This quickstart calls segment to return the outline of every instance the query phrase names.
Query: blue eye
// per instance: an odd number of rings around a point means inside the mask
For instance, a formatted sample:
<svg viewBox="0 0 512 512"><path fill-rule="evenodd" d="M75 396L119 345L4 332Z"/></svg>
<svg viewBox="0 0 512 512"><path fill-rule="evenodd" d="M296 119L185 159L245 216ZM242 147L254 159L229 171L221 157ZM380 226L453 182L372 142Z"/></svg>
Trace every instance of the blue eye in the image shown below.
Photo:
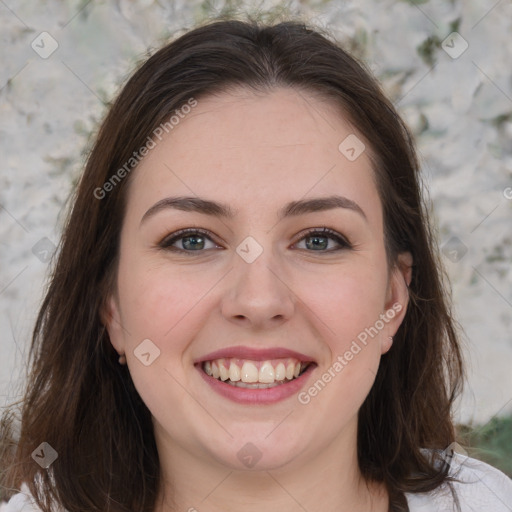
<svg viewBox="0 0 512 512"><path fill-rule="evenodd" d="M167 237L159 244L161 248L177 251L188 252L198 252L205 248L205 241L207 240L213 243L213 242L209 236L207 231L196 228L187 228L179 231ZM181 247L175 247L174 244L179 241L181 241Z"/></svg>
<svg viewBox="0 0 512 512"><path fill-rule="evenodd" d="M352 247L350 243L346 239L336 232L328 228L316 229L316 228L307 232L307 234L300 239L299 242L310 239L311 243L306 243L306 247L313 250L313 252L333 252L344 249L351 249ZM342 248L337 248L326 250L329 244L329 240L334 240Z"/></svg>
<svg viewBox="0 0 512 512"><path fill-rule="evenodd" d="M159 247L163 249L185 253L202 252L209 249L220 248L212 239L208 231L197 228L186 228L178 231L168 236L159 243ZM308 231L296 244L305 240L307 249L312 249L307 252L319 252L323 253L340 251L352 248L350 242L338 233L328 228L315 228ZM334 240L339 247L329 248L329 240ZM213 246L209 248L205 246L207 242L211 242ZM175 245L178 241L180 246Z"/></svg>

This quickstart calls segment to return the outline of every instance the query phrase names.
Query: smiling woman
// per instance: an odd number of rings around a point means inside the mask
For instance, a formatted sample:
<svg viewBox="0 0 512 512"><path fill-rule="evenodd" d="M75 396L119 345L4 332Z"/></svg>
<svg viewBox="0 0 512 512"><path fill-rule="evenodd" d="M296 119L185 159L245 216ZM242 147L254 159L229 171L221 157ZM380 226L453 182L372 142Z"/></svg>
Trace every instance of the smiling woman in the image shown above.
<svg viewBox="0 0 512 512"><path fill-rule="evenodd" d="M261 511L395 511L460 510L503 511L512 498L511 482L496 469L453 452L455 433L450 414L464 375L460 347L433 235L420 191L418 164L409 132L365 68L326 36L300 23L286 22L270 26L240 21L219 21L196 28L153 54L127 82L104 121L76 192L49 288L34 329L31 376L23 406L21 431L2 481L5 488L22 490L0 509L14 512L30 501L40 510L95 511ZM98 199L98 190L144 146L162 123L193 98L195 103L172 129L162 133L133 169Z"/></svg>

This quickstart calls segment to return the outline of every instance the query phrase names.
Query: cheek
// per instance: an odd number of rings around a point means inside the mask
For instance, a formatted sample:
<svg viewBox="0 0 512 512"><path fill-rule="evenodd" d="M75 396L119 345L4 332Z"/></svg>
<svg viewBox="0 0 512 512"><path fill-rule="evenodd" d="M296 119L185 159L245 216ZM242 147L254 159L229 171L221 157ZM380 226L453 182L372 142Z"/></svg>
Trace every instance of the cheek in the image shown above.
<svg viewBox="0 0 512 512"><path fill-rule="evenodd" d="M204 275L193 275L165 265L156 267L142 262L137 263L135 259L120 265L119 291L122 298L122 315L127 334L126 352L130 374L137 390L146 405L157 420L167 425L174 425L171 411L179 409L183 412L197 413L184 384L188 378L183 360L188 346L194 339L201 326L200 322L205 316L201 300L216 281ZM159 350L158 357L148 366L143 365L135 354L142 340L150 339Z"/></svg>
<svg viewBox="0 0 512 512"><path fill-rule="evenodd" d="M120 272L121 277L119 287L120 293L123 298L123 316L128 330L134 340L143 337L154 338L165 344L165 339L172 337L176 340L175 331L190 323L187 316L198 304L215 282L212 275L210 280L205 274L191 274L176 267L161 265L156 267L141 263L124 266L124 272Z"/></svg>
<svg viewBox="0 0 512 512"><path fill-rule="evenodd" d="M387 279L387 274L384 265L378 264L370 264L362 261L341 267L335 270L331 269L323 274L302 274L299 279L300 287L300 297L310 309L314 311L325 325L326 338L331 340L333 349L340 350L367 327L374 325L384 311Z"/></svg>
<svg viewBox="0 0 512 512"><path fill-rule="evenodd" d="M328 348L329 355L323 361L314 378L299 396L299 402L305 406L305 410L314 411L317 427L328 431L328 435L336 436L340 425L344 424L356 415L374 383L381 355L380 333L372 329L384 311L386 275L380 268L375 268L371 271L358 269L354 266L348 271L333 275L328 279L315 281L323 285L314 289L308 296L307 304L312 308L321 320L322 327L321 335ZM329 425L322 424L325 418L329 418Z"/></svg>

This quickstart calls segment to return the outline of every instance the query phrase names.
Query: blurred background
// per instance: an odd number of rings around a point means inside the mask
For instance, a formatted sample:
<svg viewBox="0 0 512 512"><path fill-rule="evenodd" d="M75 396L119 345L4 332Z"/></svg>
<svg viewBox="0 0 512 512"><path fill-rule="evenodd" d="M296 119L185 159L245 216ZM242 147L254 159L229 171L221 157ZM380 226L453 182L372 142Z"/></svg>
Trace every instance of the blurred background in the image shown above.
<svg viewBox="0 0 512 512"><path fill-rule="evenodd" d="M490 462L512 476L512 4L511 0L436 0L278 1L65 0L0 0L0 153L0 406L20 400L31 331L46 285L48 265L57 245L69 194L83 166L95 132L109 103L136 66L169 39L176 37L199 23L226 13L243 17L245 13L264 21L298 18L326 31L367 64L416 136L426 192L454 299L455 314L463 331L469 379L455 414L471 455Z"/></svg>

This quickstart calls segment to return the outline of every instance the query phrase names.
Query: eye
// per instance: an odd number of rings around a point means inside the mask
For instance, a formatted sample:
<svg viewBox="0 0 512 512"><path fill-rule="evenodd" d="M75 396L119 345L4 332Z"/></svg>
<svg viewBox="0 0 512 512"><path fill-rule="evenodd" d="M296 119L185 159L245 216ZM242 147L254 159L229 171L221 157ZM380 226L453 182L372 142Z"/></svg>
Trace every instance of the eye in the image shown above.
<svg viewBox="0 0 512 512"><path fill-rule="evenodd" d="M209 249L218 247L208 235L208 232L204 230L196 228L189 228L180 230L165 238L159 243L159 246L164 249L182 252L200 252L205 249ZM205 247L206 241L210 242L215 246L210 248ZM178 247L175 246L176 242L180 242Z"/></svg>
<svg viewBox="0 0 512 512"><path fill-rule="evenodd" d="M314 228L308 231L298 242L306 241L306 247L313 250L313 252L335 252L341 250L351 249L352 247L350 243L340 234L328 228L325 227L320 229ZM334 240L340 247L337 248L326 250L329 245L329 240Z"/></svg>
<svg viewBox="0 0 512 512"><path fill-rule="evenodd" d="M212 239L208 231L197 228L186 228L178 231L166 237L158 244L160 248L184 253L203 252L209 249L220 248ZM340 234L328 228L311 228L295 245L302 241L306 241L306 248L314 252L335 252L341 250L351 249L352 245ZM328 249L329 245L329 240L334 240L340 247ZM207 242L211 243L214 247L206 247Z"/></svg>

